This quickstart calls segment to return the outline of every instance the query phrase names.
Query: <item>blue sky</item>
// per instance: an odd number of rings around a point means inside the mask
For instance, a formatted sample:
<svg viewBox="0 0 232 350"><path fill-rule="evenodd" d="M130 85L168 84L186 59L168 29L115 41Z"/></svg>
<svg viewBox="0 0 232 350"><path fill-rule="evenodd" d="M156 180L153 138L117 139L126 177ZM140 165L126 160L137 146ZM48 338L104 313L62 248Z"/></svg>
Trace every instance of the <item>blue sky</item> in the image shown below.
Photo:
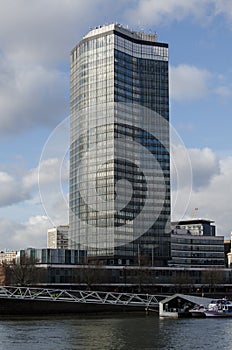
<svg viewBox="0 0 232 350"><path fill-rule="evenodd" d="M196 216L215 220L218 234L229 238L232 227L232 189L231 185L232 173L232 143L231 139L232 121L232 67L231 63L232 21L232 0L117 0L59 0L41 1L27 0L0 0L0 137L1 147L0 170L0 224L1 249L17 249L31 246L38 247L46 247L46 232L49 227L68 222L67 186L68 174L68 159L67 155L69 100L69 52L90 29L100 24L118 22L134 30L157 32L159 41L169 43L170 77L170 119L172 125L183 141L182 148L173 148L172 160L183 180L177 186L173 186L173 220L191 216L194 208L198 208ZM182 151L189 153L192 171L191 190L189 188L189 179ZM187 199L184 214L182 205L183 197ZM38 186L38 173L40 178L40 186Z"/></svg>

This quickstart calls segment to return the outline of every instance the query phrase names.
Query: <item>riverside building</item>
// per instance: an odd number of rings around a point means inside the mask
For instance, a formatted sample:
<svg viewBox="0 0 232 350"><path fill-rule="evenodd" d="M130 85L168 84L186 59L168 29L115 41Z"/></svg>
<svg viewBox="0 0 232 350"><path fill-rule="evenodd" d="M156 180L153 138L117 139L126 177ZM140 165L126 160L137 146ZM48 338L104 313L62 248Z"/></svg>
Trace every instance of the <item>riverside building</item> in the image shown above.
<svg viewBox="0 0 232 350"><path fill-rule="evenodd" d="M170 167L169 144L169 105L168 44L157 42L157 35L131 31L117 24L111 24L93 29L83 38L71 52L71 127L70 150L70 213L69 248L85 250L89 259L96 259L103 264L165 266L170 258Z"/></svg>
<svg viewBox="0 0 232 350"><path fill-rule="evenodd" d="M172 223L171 246L171 258L170 265L174 267L209 268L225 268L224 237L225 236L216 236L216 229L214 221L200 218L198 219L184 220Z"/></svg>

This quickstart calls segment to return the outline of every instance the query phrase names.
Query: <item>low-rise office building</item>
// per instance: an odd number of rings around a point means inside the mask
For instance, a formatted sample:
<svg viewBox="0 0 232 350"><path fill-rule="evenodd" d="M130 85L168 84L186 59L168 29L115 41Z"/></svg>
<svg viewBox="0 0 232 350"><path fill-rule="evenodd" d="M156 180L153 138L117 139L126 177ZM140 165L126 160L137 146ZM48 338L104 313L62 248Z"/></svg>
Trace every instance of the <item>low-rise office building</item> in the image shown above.
<svg viewBox="0 0 232 350"><path fill-rule="evenodd" d="M172 258L170 262L170 266L189 267L205 267L220 268L225 266L224 249L224 237L222 236L215 237L197 236L193 236L189 234L185 235L175 234L171 234L171 254Z"/></svg>
<svg viewBox="0 0 232 350"><path fill-rule="evenodd" d="M224 242L224 236L215 236L216 229L213 221L204 219L193 219L191 220L185 220L178 222L172 222L171 247L171 260L169 265L178 267L190 267L192 268L197 267L220 268L225 267Z"/></svg>
<svg viewBox="0 0 232 350"><path fill-rule="evenodd" d="M36 265L43 264L49 265L52 264L57 264L61 265L64 264L69 265L86 264L86 251L82 250L66 249L52 249L44 248L40 249L32 248L28 248L24 250L19 250L16 257L16 263L24 263L25 261Z"/></svg>

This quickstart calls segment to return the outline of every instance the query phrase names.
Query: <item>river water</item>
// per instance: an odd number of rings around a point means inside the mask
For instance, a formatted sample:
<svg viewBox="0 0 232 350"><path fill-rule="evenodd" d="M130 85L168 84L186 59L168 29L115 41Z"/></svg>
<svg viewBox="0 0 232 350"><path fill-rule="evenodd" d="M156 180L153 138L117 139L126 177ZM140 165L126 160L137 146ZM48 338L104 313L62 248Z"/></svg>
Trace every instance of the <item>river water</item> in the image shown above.
<svg viewBox="0 0 232 350"><path fill-rule="evenodd" d="M183 350L196 349L205 350L232 349L232 319L159 319L157 315L153 315L107 316L63 316L7 318L1 319L0 324L0 350L114 350L151 350L155 349L176 350Z"/></svg>

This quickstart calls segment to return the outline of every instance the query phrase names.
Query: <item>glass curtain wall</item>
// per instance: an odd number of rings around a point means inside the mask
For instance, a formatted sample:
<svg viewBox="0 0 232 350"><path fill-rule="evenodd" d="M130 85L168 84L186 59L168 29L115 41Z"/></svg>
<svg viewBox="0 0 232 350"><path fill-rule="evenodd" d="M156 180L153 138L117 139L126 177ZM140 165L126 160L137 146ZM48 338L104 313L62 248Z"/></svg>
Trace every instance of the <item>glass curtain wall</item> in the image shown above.
<svg viewBox="0 0 232 350"><path fill-rule="evenodd" d="M115 63L114 71L115 127L115 184L122 178L126 179L133 185L133 195L127 206L115 214L115 239L122 242L131 236L130 243L118 245L114 252L123 264L130 262L145 265L164 265L170 254L170 166L169 143L169 103L168 54L168 48L166 44L144 42L123 37L125 36L115 35L114 58ZM125 147L126 161L118 160L116 154L120 152L120 147ZM126 142L122 145L122 138L133 141L132 145ZM146 181L146 177L150 179L149 187ZM125 185L124 192L129 188Z"/></svg>
<svg viewBox="0 0 232 350"><path fill-rule="evenodd" d="M164 44L135 37L133 32L114 25L90 32L71 53L71 129L70 152L70 248L88 250L88 257L95 256L103 257L105 263L120 264L132 264L165 265L170 256L170 181L169 126L168 67L168 45Z"/></svg>

